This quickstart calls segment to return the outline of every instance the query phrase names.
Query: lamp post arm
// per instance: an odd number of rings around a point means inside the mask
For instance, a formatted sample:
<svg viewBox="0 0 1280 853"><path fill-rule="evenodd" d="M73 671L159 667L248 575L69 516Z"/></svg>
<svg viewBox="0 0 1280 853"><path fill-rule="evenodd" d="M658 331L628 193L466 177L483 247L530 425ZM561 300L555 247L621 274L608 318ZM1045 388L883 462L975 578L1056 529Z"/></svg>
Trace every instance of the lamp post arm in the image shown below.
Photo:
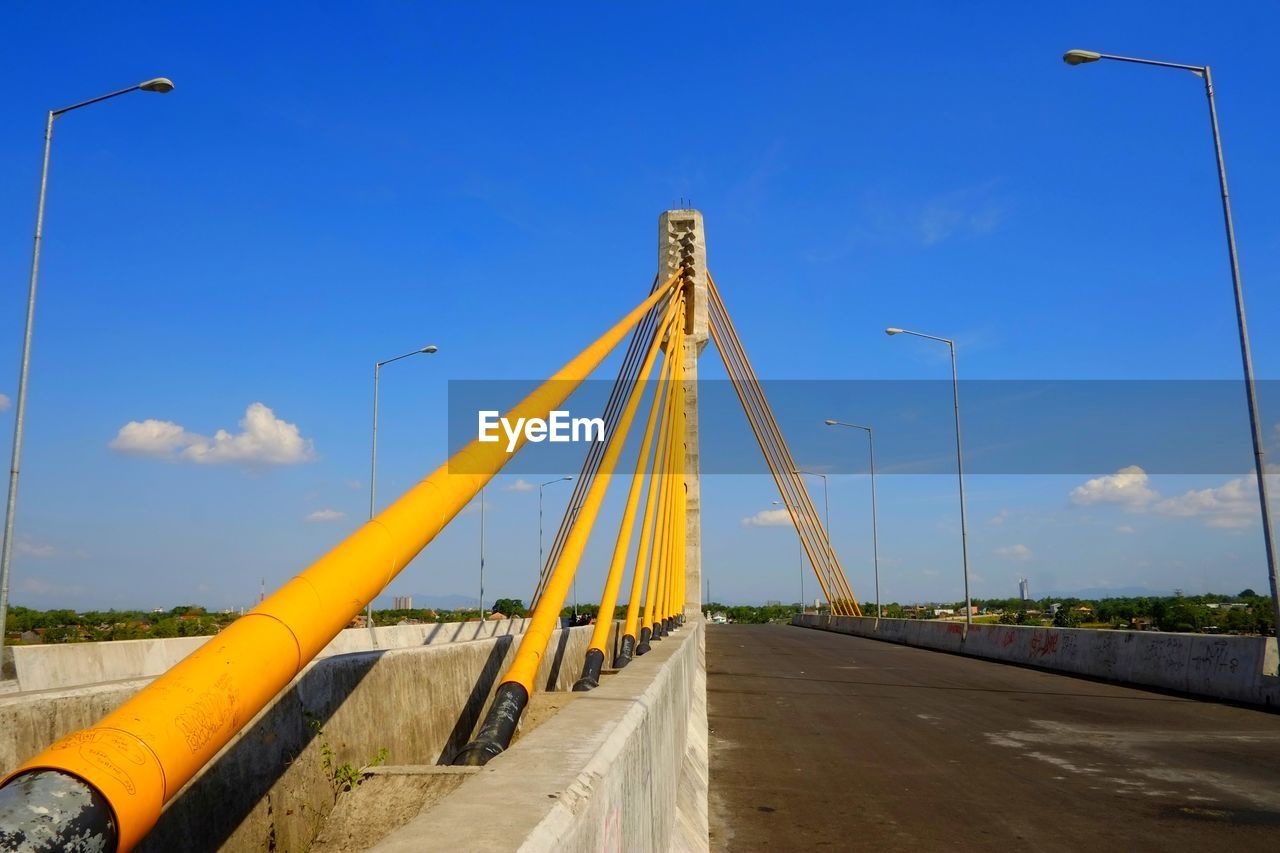
<svg viewBox="0 0 1280 853"><path fill-rule="evenodd" d="M1207 70L1207 66L1198 66L1160 61L1115 55L1099 54L1099 58L1103 59L1178 69L1190 71L1199 74L1204 74Z"/></svg>
<svg viewBox="0 0 1280 853"><path fill-rule="evenodd" d="M140 85L135 85L90 99L62 108L51 111L51 115L55 118L70 111L136 91L140 89Z"/></svg>

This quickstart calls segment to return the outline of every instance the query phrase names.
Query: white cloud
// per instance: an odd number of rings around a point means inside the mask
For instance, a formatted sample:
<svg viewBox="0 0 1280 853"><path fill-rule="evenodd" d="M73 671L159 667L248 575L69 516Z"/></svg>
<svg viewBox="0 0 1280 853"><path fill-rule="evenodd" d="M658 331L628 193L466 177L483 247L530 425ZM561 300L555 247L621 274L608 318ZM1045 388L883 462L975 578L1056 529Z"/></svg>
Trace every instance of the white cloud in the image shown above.
<svg viewBox="0 0 1280 853"><path fill-rule="evenodd" d="M313 442L302 437L297 426L276 417L270 408L259 402L250 404L240 422L241 432L233 433L220 429L211 437L189 432L175 422L152 419L130 422L122 427L108 446L119 453L157 458L169 461L185 461L200 464L217 464L236 463L250 465L294 464L314 459Z"/></svg>
<svg viewBox="0 0 1280 853"><path fill-rule="evenodd" d="M1260 518L1255 474L1233 479L1217 487L1189 490L1181 495L1167 498L1150 487L1148 475L1139 466L1128 466L1111 475L1092 479L1070 492L1071 501L1079 505L1114 504L1134 513L1148 513L1173 518L1197 518L1210 528L1235 529L1250 526ZM1118 533L1133 533L1132 526L1117 527Z"/></svg>
<svg viewBox="0 0 1280 853"><path fill-rule="evenodd" d="M1115 528L1116 533L1128 535L1136 532L1135 528L1129 525L1120 525Z"/></svg>
<svg viewBox="0 0 1280 853"><path fill-rule="evenodd" d="M1153 511L1162 515L1181 518L1200 517L1208 527L1235 529L1251 525L1261 516L1255 475L1249 477L1233 479L1219 487L1187 491L1183 495L1162 500L1153 506Z"/></svg>
<svg viewBox="0 0 1280 853"><path fill-rule="evenodd" d="M1007 509L1002 509L994 516L988 519L988 524L994 526L999 526L1003 525L1010 515L1010 511Z"/></svg>
<svg viewBox="0 0 1280 853"><path fill-rule="evenodd" d="M522 479L519 479L504 487L504 491L519 492L526 492L533 491L536 487L536 485Z"/></svg>
<svg viewBox="0 0 1280 853"><path fill-rule="evenodd" d="M10 398L4 394L0 394L0 412L4 412L10 408L11 404Z"/></svg>
<svg viewBox="0 0 1280 853"><path fill-rule="evenodd" d="M761 510L752 516L741 519L741 524L745 527L762 527L789 526L793 524L789 510L785 508Z"/></svg>
<svg viewBox="0 0 1280 853"><path fill-rule="evenodd" d="M1012 560L1023 561L1030 560L1034 553L1028 546L1019 543L995 549L995 555Z"/></svg>
<svg viewBox="0 0 1280 853"><path fill-rule="evenodd" d="M1158 494L1148 486L1149 477L1140 466L1132 465L1120 469L1114 474L1091 479L1071 492L1070 497L1073 503L1080 505L1107 504L1116 504L1137 510L1145 507L1159 498Z"/></svg>
<svg viewBox="0 0 1280 853"><path fill-rule="evenodd" d="M47 544L38 544L23 540L17 540L14 545L14 551L15 555L38 558L49 558L57 555L58 551L54 546Z"/></svg>
<svg viewBox="0 0 1280 853"><path fill-rule="evenodd" d="M332 509L323 509L314 511L307 515L305 520L310 523L323 523L340 521L347 516L344 512Z"/></svg>

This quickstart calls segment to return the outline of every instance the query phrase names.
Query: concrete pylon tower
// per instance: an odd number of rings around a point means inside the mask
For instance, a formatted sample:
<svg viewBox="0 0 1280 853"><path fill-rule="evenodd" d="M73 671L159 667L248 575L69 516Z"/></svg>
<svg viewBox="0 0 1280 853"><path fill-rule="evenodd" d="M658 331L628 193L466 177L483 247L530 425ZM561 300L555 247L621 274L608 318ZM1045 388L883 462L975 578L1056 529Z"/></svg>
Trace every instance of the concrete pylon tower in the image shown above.
<svg viewBox="0 0 1280 853"><path fill-rule="evenodd" d="M708 290L705 235L701 213L690 208L664 211L659 220L659 280L664 281L681 268L685 269L684 292L686 297L685 340L682 357L686 388L684 450L687 509L686 528L686 598L684 606L687 617L700 613L702 592L701 569L700 469L697 369L699 358L709 339Z"/></svg>

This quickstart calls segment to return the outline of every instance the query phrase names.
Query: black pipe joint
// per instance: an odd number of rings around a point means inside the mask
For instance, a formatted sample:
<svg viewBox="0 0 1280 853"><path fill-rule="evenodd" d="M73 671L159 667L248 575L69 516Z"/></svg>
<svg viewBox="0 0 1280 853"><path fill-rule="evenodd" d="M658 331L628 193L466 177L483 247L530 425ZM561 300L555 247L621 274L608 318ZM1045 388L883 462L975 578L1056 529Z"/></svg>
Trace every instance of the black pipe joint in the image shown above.
<svg viewBox="0 0 1280 853"><path fill-rule="evenodd" d="M93 787L76 776L56 770L43 769L31 771L14 777L0 789L0 849L25 853L40 851L91 850L112 853L117 850L118 834L113 811L107 800Z"/></svg>
<svg viewBox="0 0 1280 853"><path fill-rule="evenodd" d="M582 675L572 688L573 692L586 692L599 686L600 675L604 661L604 651L590 647L586 653Z"/></svg>
<svg viewBox="0 0 1280 853"><path fill-rule="evenodd" d="M640 640L636 648L635 655L640 656L646 654L651 650L651 646L650 642L652 634L650 627L642 627L640 634Z"/></svg>
<svg viewBox="0 0 1280 853"><path fill-rule="evenodd" d="M476 738L459 752L450 763L456 766L482 766L509 747L521 715L529 700L528 691L520 684L513 682L504 682L497 689L493 703Z"/></svg>
<svg viewBox="0 0 1280 853"><path fill-rule="evenodd" d="M626 666L634 658L636 643L636 638L629 634L625 634L622 638L620 652L615 658L614 663L615 668L620 669Z"/></svg>

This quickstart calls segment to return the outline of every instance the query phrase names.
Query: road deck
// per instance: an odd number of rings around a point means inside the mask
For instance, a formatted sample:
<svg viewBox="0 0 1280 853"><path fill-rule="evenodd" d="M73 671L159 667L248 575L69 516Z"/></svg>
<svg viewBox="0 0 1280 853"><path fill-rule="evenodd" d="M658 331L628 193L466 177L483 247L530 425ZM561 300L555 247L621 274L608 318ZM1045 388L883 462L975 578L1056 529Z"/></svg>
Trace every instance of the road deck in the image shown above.
<svg viewBox="0 0 1280 853"><path fill-rule="evenodd" d="M712 850L885 849L1178 850L1280 851L1280 715L850 636L788 626L710 625L707 634Z"/></svg>

